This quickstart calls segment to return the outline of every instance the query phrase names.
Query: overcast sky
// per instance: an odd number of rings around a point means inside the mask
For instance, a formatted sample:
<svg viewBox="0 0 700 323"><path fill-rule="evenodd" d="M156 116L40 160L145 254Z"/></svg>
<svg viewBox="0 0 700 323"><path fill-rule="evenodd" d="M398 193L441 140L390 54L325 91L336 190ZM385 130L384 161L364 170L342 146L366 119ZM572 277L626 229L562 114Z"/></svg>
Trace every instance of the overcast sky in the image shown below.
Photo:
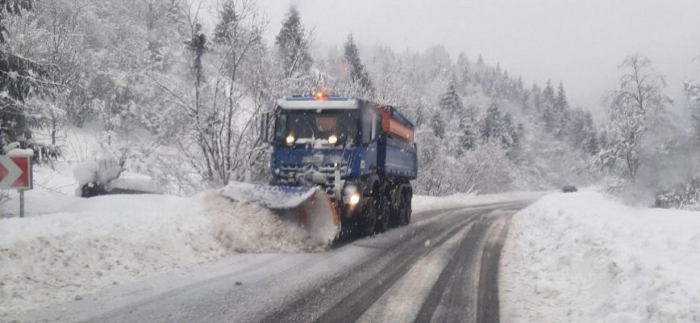
<svg viewBox="0 0 700 323"><path fill-rule="evenodd" d="M493 65L498 63L512 75L522 75L525 81L543 84L548 78L556 83L563 82L572 105L598 109L601 96L614 88L620 73L617 67L625 57L633 53L644 54L652 60L658 72L666 75L668 84L667 93L677 100L683 100L682 83L686 78L700 77L700 61L693 61L700 53L700 0L470 0L258 0L259 7L267 14L269 20L268 39L272 41L289 6L294 3L301 13L303 23L308 27L316 26L316 41L325 44L342 43L349 33L353 33L357 41L364 45L383 43L397 50L422 50L434 44L443 44L455 56L462 51L474 61L481 53L486 62Z"/></svg>

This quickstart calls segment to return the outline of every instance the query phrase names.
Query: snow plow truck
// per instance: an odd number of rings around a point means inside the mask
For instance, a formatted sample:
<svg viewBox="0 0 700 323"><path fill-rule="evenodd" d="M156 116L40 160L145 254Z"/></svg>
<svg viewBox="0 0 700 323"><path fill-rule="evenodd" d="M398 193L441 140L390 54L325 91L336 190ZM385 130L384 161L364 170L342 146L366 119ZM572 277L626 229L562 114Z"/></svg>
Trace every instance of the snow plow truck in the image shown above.
<svg viewBox="0 0 700 323"><path fill-rule="evenodd" d="M332 242L342 234L365 236L383 232L393 226L408 225L411 220L411 203L413 191L410 181L417 177L417 148L414 142L414 124L405 117L394 107L380 104L358 97L337 97L318 92L311 96L294 96L278 100L274 113L264 114L261 124L261 137L273 147L270 161L271 177L269 185L233 183L223 189L221 194L234 200L257 203L301 224L308 231L310 236L323 242Z"/></svg>

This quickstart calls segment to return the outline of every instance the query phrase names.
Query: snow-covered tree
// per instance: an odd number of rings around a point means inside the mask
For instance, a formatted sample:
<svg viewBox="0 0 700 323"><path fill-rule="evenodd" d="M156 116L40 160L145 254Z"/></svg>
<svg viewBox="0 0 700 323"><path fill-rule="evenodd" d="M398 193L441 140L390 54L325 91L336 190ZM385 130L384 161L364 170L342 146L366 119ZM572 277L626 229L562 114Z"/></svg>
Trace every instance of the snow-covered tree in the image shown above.
<svg viewBox="0 0 700 323"><path fill-rule="evenodd" d="M544 128L546 132L551 133L555 132L557 129L557 114L556 110L555 105L556 98L554 89L550 80L548 80L545 87L542 92L542 96L541 100L542 108L541 107L542 115L542 120L544 124Z"/></svg>
<svg viewBox="0 0 700 323"><path fill-rule="evenodd" d="M460 134L458 144L459 142L459 148L458 152L460 154L473 149L477 146L478 142L479 135L474 114L473 107L470 106L464 110L459 120L459 130L458 130Z"/></svg>
<svg viewBox="0 0 700 323"><path fill-rule="evenodd" d="M444 138L446 130L445 121L444 121L442 116L439 112L435 112L432 116L430 120L430 126L434 135L439 138Z"/></svg>
<svg viewBox="0 0 700 323"><path fill-rule="evenodd" d="M497 104L493 103L488 109L484 117L481 121L480 132L483 143L492 140L499 140L506 135L506 131L500 109Z"/></svg>
<svg viewBox="0 0 700 323"><path fill-rule="evenodd" d="M700 143L700 84L693 82L686 82L684 85L688 104L688 108L690 109L689 113L694 120L692 124L694 134L696 138Z"/></svg>
<svg viewBox="0 0 700 323"><path fill-rule="evenodd" d="M277 47L282 66L283 74L285 78L289 78L298 73L304 74L308 72L313 63L313 59L309 53L309 48L313 35L313 29L308 31L302 24L299 11L294 7L290 7L282 23L282 27L275 39L275 43Z"/></svg>
<svg viewBox="0 0 700 323"><path fill-rule="evenodd" d="M449 83L444 93L440 96L440 100L439 104L441 109L449 119L447 120L453 120L458 119L464 109L463 105L462 100L457 92L454 79L449 82Z"/></svg>
<svg viewBox="0 0 700 323"><path fill-rule="evenodd" d="M585 111L581 109L571 109L568 114L569 120L567 130L570 142L572 146L591 156L596 154L598 152L597 133L590 111Z"/></svg>
<svg viewBox="0 0 700 323"><path fill-rule="evenodd" d="M34 0L0 0L0 147L18 141L25 145L33 145L38 153L47 147L34 143L32 139L32 132L41 126L42 114L46 105L28 104L29 100L42 96L49 96L55 87L49 76L49 66L19 55L15 51L17 46L6 46L10 36L8 26L8 20L17 19L22 19L21 14L34 8Z"/></svg>
<svg viewBox="0 0 700 323"><path fill-rule="evenodd" d="M626 58L620 66L624 73L620 80L620 87L609 95L609 122L606 127L607 135L607 145L598 155L596 159L598 165L617 170L617 173L634 181L638 171L643 162L643 151L642 143L651 133L655 125L660 122L671 103L670 98L662 92L666 84L664 78L655 72L649 59L640 55L633 55Z"/></svg>
<svg viewBox="0 0 700 323"><path fill-rule="evenodd" d="M569 105L564 88L562 83L560 83L557 90L557 94L553 105L554 121L555 122L554 126L555 130L554 131L557 136L560 137L566 134L569 123L568 112L569 114Z"/></svg>
<svg viewBox="0 0 700 323"><path fill-rule="evenodd" d="M372 96L374 91L372 82L364 64L362 63L357 46L351 33L348 37L344 45L344 61L348 70L348 75L351 88L361 95Z"/></svg>

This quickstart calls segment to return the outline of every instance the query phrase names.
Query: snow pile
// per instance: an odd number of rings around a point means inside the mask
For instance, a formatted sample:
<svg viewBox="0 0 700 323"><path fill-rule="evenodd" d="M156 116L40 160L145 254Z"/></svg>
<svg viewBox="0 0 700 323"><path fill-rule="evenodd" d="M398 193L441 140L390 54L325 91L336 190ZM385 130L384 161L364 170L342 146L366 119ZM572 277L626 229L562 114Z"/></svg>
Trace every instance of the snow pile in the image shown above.
<svg viewBox="0 0 700 323"><path fill-rule="evenodd" d="M335 213L332 203L327 194L318 187L288 187L261 185L233 182L220 190L220 195L230 200L264 206L277 211L284 217L290 221L298 221L307 231L308 237L307 244L327 244L335 239L340 229L333 217Z"/></svg>
<svg viewBox="0 0 700 323"><path fill-rule="evenodd" d="M31 149L22 149L16 148L7 152L7 156L27 157L31 157L34 155L34 151Z"/></svg>
<svg viewBox="0 0 700 323"><path fill-rule="evenodd" d="M134 192L138 192L158 194L162 194L163 192L162 188L149 176L128 172L124 172L117 178L109 182L106 189L111 192L114 189L120 189Z"/></svg>
<svg viewBox="0 0 700 323"><path fill-rule="evenodd" d="M87 161L73 167L73 174L76 181L82 186L88 183L93 182L105 184L110 182L112 180L118 178L124 170L123 166L118 159L111 158L106 158L95 161Z"/></svg>
<svg viewBox="0 0 700 323"><path fill-rule="evenodd" d="M473 194L461 193L443 197L439 197L414 195L412 201L412 207L413 211L421 211L438 208L449 208L474 205L477 204L484 204L505 202L527 200L534 200L546 194L545 192L509 192L509 193L478 195Z"/></svg>
<svg viewBox="0 0 700 323"><path fill-rule="evenodd" d="M502 257L501 278L501 320L505 322L700 322L700 224L700 213L696 212L633 208L615 204L597 193L588 192L572 194L554 194L545 197L535 204L514 216Z"/></svg>
<svg viewBox="0 0 700 323"><path fill-rule="evenodd" d="M15 218L0 220L0 321L10 313L16 313L52 303L70 300L115 284L120 284L157 273L213 261L235 252L287 252L316 251L318 247L307 244L304 230L292 224L282 221L275 215L256 206L233 203L210 190L192 198L152 195L103 196L89 199L81 199L57 213L25 219Z"/></svg>
<svg viewBox="0 0 700 323"><path fill-rule="evenodd" d="M228 199L216 194L210 194L205 197L204 203L207 207L207 215L211 220L214 236L218 243L228 250L239 252L288 252L311 251L321 251L322 247L314 243L305 230L297 224L284 220L279 216L266 209L254 204L232 202Z"/></svg>

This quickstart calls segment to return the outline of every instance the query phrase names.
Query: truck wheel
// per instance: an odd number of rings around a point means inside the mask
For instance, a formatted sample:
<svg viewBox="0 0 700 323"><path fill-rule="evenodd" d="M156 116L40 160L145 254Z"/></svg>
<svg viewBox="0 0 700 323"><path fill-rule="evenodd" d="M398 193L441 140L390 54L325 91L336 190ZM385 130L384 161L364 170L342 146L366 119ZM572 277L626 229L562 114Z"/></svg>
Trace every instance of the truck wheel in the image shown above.
<svg viewBox="0 0 700 323"><path fill-rule="evenodd" d="M391 228L399 226L403 224L403 201L401 195L397 195L394 206L389 208L389 224Z"/></svg>
<svg viewBox="0 0 700 323"><path fill-rule="evenodd" d="M377 215L376 226L375 230L379 233L383 233L388 230L389 222L389 216L390 214L388 198L385 194L380 194L377 200L377 207L376 205Z"/></svg>
<svg viewBox="0 0 700 323"><path fill-rule="evenodd" d="M406 225L410 224L411 220L412 209L411 206L411 196L408 194L402 194L401 202L402 224L402 225Z"/></svg>
<svg viewBox="0 0 700 323"><path fill-rule="evenodd" d="M362 215L360 228L360 232L362 236L371 236L374 234L377 217L377 209L374 197L367 197L363 203L362 210Z"/></svg>

